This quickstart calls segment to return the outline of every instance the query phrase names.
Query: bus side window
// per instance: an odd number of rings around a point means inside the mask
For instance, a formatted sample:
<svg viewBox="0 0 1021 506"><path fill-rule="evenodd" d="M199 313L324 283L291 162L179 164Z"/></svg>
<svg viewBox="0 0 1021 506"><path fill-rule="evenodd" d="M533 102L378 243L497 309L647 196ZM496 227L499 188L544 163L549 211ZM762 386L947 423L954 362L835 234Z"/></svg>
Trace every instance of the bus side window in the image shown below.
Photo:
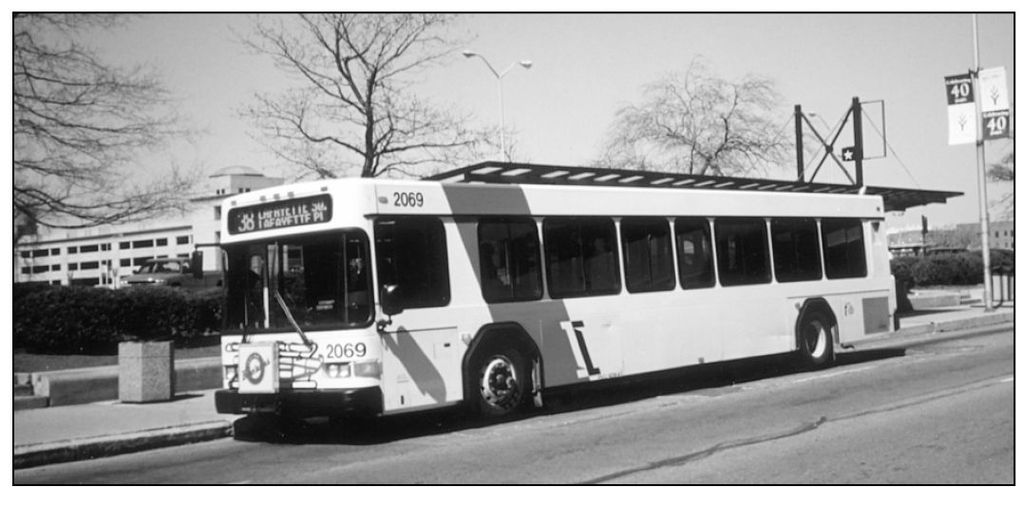
<svg viewBox="0 0 1021 506"><path fill-rule="evenodd" d="M628 291L633 293L672 290L675 285L669 223L665 218L635 218L627 217L622 219L620 224L623 248L625 280Z"/></svg>
<svg viewBox="0 0 1021 506"><path fill-rule="evenodd" d="M778 282L789 282L813 280L822 279L822 272L819 245L818 227L815 218L776 218L771 221L771 231L775 274Z"/></svg>
<svg viewBox="0 0 1021 506"><path fill-rule="evenodd" d="M620 293L620 278L615 224L611 218L547 218L543 223L543 233L546 251L547 276L550 296L554 298L575 297L615 294Z"/></svg>
<svg viewBox="0 0 1021 506"><path fill-rule="evenodd" d="M539 264L540 260L538 235L534 220L529 219L481 219L478 224L480 281L484 298L488 302L527 301L540 299L542 293Z"/></svg>
<svg viewBox="0 0 1021 506"><path fill-rule="evenodd" d="M861 221L857 219L821 219L824 250L824 261L827 278L834 279L862 277L867 276L867 271L864 242Z"/></svg>
<svg viewBox="0 0 1021 506"><path fill-rule="evenodd" d="M398 285L397 294L402 308L417 308L445 306L450 300L450 291L445 234L443 224L439 219L431 217L398 217L394 218L382 218L376 221L375 228L377 262L380 289L386 285Z"/></svg>
<svg viewBox="0 0 1021 506"><path fill-rule="evenodd" d="M716 253L719 272L720 284L724 286L770 283L771 279L768 245L765 220L760 218L717 218L716 223Z"/></svg>
<svg viewBox="0 0 1021 506"><path fill-rule="evenodd" d="M681 287L685 289L692 289L712 287L715 285L710 229L708 220L704 218L676 218L675 223L675 236Z"/></svg>

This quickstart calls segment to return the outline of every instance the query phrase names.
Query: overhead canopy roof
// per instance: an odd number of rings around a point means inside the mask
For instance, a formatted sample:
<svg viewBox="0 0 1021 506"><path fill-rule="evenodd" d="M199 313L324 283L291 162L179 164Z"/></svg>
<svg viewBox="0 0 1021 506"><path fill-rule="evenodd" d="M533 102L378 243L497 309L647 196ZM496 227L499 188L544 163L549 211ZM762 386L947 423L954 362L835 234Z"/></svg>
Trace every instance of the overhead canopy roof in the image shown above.
<svg viewBox="0 0 1021 506"><path fill-rule="evenodd" d="M862 194L863 187L838 184L684 174L599 168L529 164L488 161L423 178L427 180L450 182L561 185L605 186L714 190L759 191L825 194ZM945 203L948 198L963 195L962 192L864 186L864 194L882 196L886 211L900 211L913 207L935 203Z"/></svg>

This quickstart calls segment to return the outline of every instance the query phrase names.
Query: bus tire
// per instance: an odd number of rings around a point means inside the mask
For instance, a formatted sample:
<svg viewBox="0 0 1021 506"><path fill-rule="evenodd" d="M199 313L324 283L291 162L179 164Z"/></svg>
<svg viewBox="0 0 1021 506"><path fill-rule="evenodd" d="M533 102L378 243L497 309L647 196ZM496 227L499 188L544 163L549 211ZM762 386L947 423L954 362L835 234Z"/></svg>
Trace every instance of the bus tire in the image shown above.
<svg viewBox="0 0 1021 506"><path fill-rule="evenodd" d="M531 382L531 363L517 348L488 346L479 350L472 362L470 390L472 409L480 417L490 419L508 416L522 411L529 401L532 389Z"/></svg>
<svg viewBox="0 0 1021 506"><path fill-rule="evenodd" d="M834 335L834 324L822 311L814 310L807 313L801 318L797 332L799 356L804 367L811 369L818 369L826 367L831 361L833 357Z"/></svg>

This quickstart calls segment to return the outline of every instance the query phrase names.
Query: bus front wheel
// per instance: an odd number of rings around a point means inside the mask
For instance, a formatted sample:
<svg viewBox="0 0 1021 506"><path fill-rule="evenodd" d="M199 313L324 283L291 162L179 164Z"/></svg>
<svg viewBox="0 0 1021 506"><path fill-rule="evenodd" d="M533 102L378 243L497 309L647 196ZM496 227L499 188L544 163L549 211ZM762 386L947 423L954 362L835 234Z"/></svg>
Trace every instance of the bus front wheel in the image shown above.
<svg viewBox="0 0 1021 506"><path fill-rule="evenodd" d="M800 358L805 366L812 369L822 368L829 364L833 356L833 326L827 317L819 312L811 312L804 316L798 329L799 349Z"/></svg>
<svg viewBox="0 0 1021 506"><path fill-rule="evenodd" d="M510 415L519 411L523 408L531 391L531 374L528 360L515 348L491 349L480 354L473 368L474 379L472 384L475 410L484 418L496 418Z"/></svg>

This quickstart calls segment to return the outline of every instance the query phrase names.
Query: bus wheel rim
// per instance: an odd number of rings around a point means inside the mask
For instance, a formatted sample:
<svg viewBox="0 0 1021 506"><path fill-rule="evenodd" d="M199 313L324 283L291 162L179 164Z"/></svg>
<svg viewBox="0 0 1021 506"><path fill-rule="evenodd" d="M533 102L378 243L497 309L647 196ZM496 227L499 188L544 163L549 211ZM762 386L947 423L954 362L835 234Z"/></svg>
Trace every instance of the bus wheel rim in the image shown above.
<svg viewBox="0 0 1021 506"><path fill-rule="evenodd" d="M517 372L512 362L504 356L494 356L487 363L482 373L480 383L482 398L488 405L504 409L510 409L517 403L521 396Z"/></svg>
<svg viewBox="0 0 1021 506"><path fill-rule="evenodd" d="M826 328L821 322L815 321L810 324L809 329L809 334L806 343L810 351L810 355L815 359L819 359L823 357L827 350L827 339Z"/></svg>

